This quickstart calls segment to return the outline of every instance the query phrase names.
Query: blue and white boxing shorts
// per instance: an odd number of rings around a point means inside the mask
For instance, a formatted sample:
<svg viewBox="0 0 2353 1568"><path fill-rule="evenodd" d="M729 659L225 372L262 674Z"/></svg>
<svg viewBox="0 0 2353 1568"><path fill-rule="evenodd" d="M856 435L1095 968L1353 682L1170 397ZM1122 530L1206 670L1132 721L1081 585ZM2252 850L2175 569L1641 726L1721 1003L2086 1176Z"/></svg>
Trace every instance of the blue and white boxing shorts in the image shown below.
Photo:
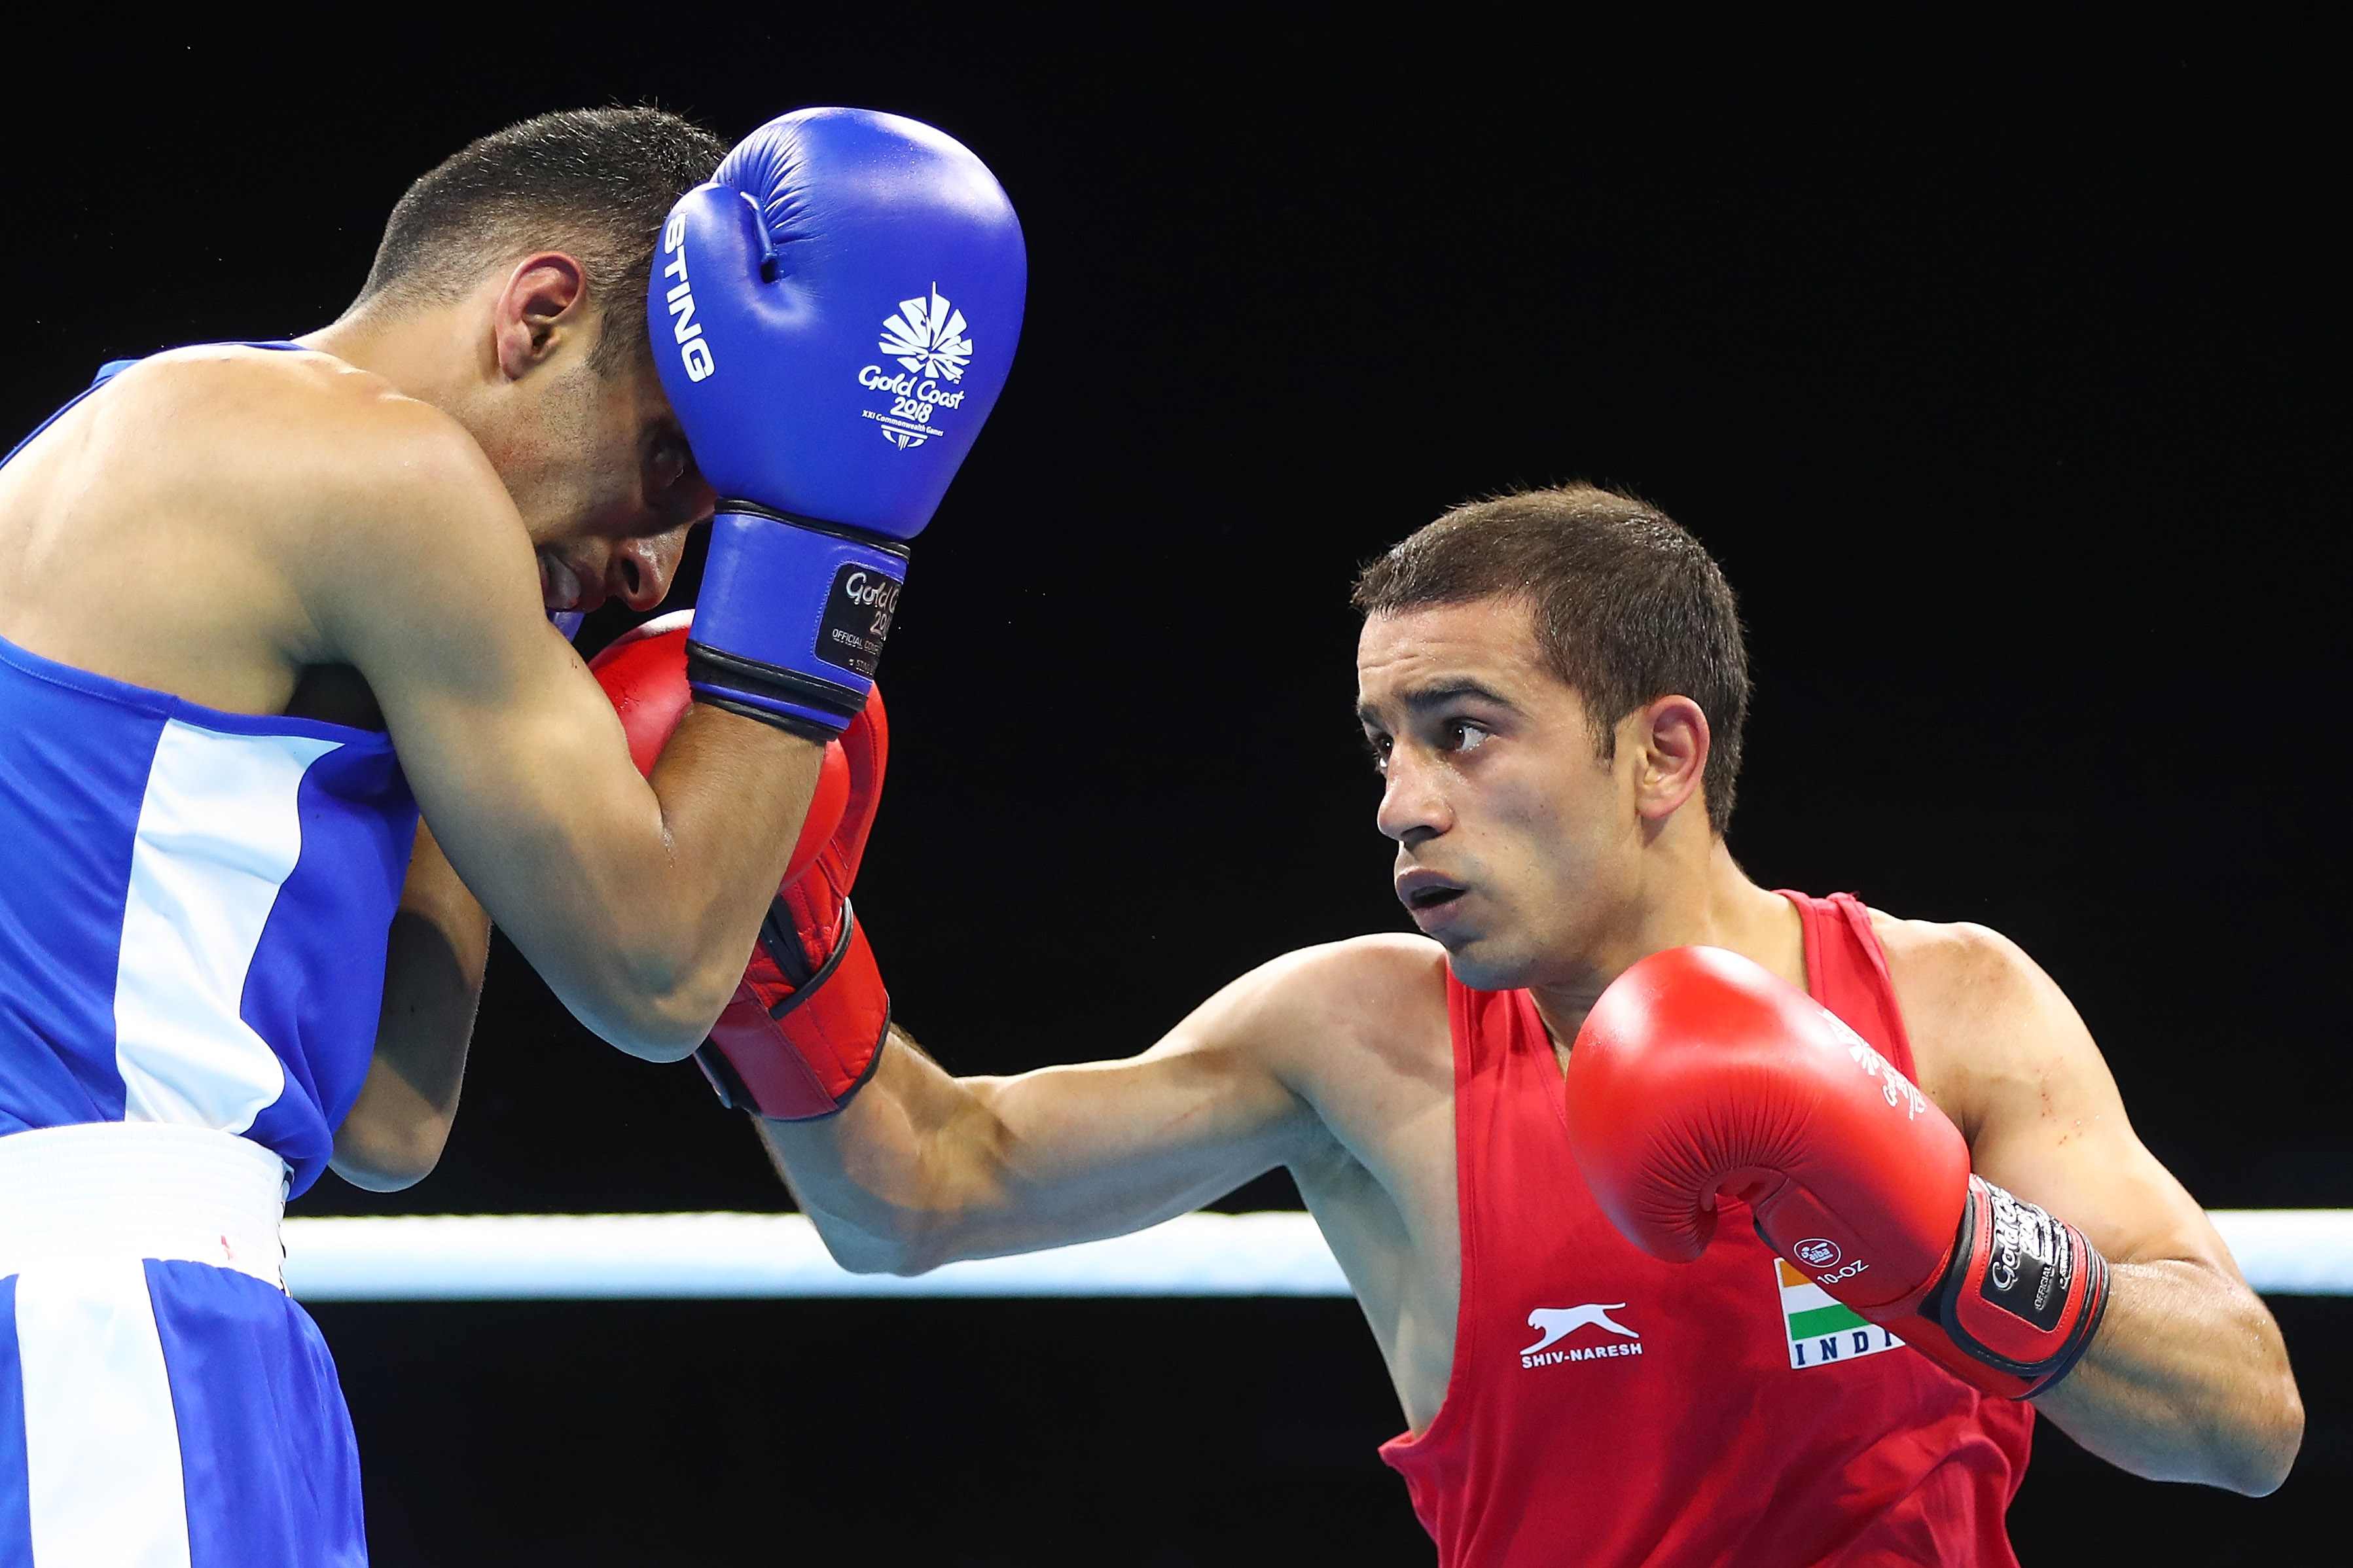
<svg viewBox="0 0 2353 1568"><path fill-rule="evenodd" d="M0 1568L343 1568L366 1562L356 1446L330 1354L314 1323L282 1290L279 1231L287 1173L277 1154L245 1137L195 1127L109 1121L0 1136Z"/></svg>

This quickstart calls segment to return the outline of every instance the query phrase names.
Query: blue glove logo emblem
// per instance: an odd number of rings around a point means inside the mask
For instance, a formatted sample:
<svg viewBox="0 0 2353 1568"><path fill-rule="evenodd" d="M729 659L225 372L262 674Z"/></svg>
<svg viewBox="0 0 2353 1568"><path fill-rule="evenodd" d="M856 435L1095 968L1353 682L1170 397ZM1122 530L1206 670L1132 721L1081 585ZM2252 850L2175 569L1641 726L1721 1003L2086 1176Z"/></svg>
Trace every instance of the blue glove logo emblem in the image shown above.
<svg viewBox="0 0 2353 1568"><path fill-rule="evenodd" d="M861 387L892 395L893 404L887 414L869 407L860 413L881 424L882 437L902 451L919 447L944 431L933 421L936 412L959 408L965 396L965 390L943 391L942 384L961 381L975 352L964 314L941 295L935 283L927 297L901 300L898 312L885 319L878 349L904 369L895 374L879 363L863 366L856 378Z"/></svg>
<svg viewBox="0 0 2353 1568"><path fill-rule="evenodd" d="M916 375L960 381L973 353L964 314L940 295L934 283L928 300L918 298L901 301L899 312L886 319L878 349Z"/></svg>

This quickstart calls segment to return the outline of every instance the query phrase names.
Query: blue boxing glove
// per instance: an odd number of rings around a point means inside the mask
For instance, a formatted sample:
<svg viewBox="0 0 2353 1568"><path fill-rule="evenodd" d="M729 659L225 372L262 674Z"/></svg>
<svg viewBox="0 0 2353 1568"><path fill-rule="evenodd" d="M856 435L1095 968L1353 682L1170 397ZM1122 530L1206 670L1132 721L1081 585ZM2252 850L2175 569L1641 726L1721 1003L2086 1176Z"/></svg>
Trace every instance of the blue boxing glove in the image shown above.
<svg viewBox="0 0 2353 1568"><path fill-rule="evenodd" d="M696 697L823 741L862 711L904 578L908 542L926 525L997 397L1011 363L1023 311L1027 257L1017 216L987 167L952 138L912 120L851 109L807 109L773 121L738 144L713 175L672 207L655 259L648 304L658 366L702 471L720 496L688 655Z"/></svg>

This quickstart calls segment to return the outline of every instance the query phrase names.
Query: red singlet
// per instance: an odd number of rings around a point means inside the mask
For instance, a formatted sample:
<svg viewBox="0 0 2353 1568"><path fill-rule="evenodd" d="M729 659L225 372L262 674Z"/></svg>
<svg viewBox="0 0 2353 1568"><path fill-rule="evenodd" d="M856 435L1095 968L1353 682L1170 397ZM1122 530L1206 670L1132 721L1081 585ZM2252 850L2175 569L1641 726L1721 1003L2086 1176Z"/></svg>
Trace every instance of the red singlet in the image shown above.
<svg viewBox="0 0 2353 1568"><path fill-rule="evenodd" d="M1448 1568L1573 1564L1765 1568L1938 1564L2016 1568L2003 1518L2029 1458L2032 1413L2027 1405L1984 1396L1836 1303L1776 1258L1755 1236L1745 1205L1726 1204L1715 1243L1699 1261L1677 1266L1649 1258L1622 1238L1595 1204L1566 1143L1560 1067L1527 992L1469 992L1449 977L1462 1269L1453 1368L1441 1410L1427 1432L1383 1446ZM1801 914L1810 992L1909 1076L1915 1064L1878 941L1856 900L1787 894Z"/></svg>

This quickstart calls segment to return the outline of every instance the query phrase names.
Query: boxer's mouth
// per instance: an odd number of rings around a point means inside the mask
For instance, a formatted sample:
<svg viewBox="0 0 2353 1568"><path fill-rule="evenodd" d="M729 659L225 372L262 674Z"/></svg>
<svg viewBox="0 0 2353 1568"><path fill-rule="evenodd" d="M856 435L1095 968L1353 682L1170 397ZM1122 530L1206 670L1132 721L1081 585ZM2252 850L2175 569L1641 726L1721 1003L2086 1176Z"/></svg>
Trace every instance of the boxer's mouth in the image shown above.
<svg viewBox="0 0 2353 1568"><path fill-rule="evenodd" d="M1461 898L1468 890L1462 885L1434 872L1416 869L1400 874L1395 879L1396 894L1408 909L1418 914L1440 910Z"/></svg>
<svg viewBox="0 0 2353 1568"><path fill-rule="evenodd" d="M542 585L543 608L551 612L568 611L585 608L580 603L582 589L580 577L573 568L550 552L543 550L536 552Z"/></svg>

